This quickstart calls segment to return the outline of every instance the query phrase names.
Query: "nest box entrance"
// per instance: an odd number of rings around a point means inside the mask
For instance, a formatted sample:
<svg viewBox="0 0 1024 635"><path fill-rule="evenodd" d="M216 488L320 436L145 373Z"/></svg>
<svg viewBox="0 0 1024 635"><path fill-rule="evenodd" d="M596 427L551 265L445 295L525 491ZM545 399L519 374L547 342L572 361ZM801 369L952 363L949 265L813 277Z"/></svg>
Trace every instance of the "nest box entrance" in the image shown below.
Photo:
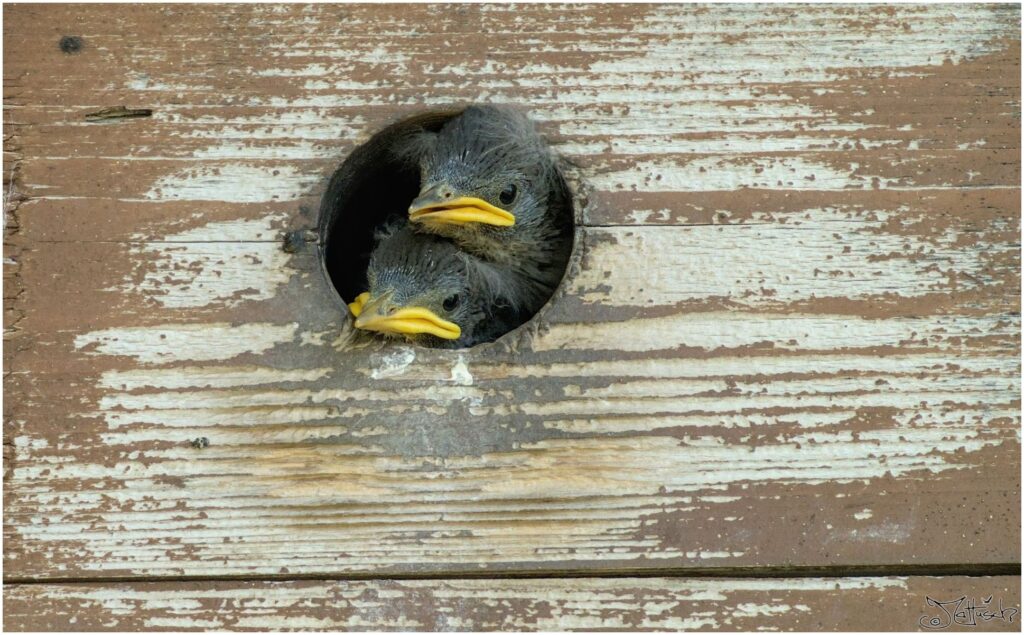
<svg viewBox="0 0 1024 635"><path fill-rule="evenodd" d="M368 289L367 271L376 242L376 234L382 226L407 217L410 204L421 192L421 173L418 165L401 152L399 144L417 131L439 132L447 122L460 115L461 110L429 111L391 124L354 149L333 175L321 203L318 224L319 260L331 284L345 304L353 302ZM556 179L565 194L550 211L571 238L575 226L571 193L559 170ZM502 321L502 328L484 341L492 341L532 319L535 312L519 312L511 319ZM567 249L555 262L546 262L543 266L555 268L563 277L569 263L571 250ZM539 306L547 302L553 294L553 289Z"/></svg>

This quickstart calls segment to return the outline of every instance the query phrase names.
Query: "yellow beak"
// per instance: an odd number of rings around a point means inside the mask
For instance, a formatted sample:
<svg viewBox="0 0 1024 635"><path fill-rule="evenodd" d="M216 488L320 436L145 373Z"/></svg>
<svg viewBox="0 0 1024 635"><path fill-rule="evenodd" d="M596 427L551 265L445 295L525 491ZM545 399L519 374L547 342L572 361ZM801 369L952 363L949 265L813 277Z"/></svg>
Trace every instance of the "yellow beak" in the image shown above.
<svg viewBox="0 0 1024 635"><path fill-rule="evenodd" d="M356 297L353 302L352 302L347 305L354 317L359 317L365 304L369 300L370 294L369 292L364 292Z"/></svg>
<svg viewBox="0 0 1024 635"><path fill-rule="evenodd" d="M420 307L403 307L395 310L387 295L371 300L367 291L359 296L348 306L355 317L355 328L383 333L406 334L430 334L443 339L455 340L461 336L461 329L457 324L443 319L428 309Z"/></svg>
<svg viewBox="0 0 1024 635"><path fill-rule="evenodd" d="M492 205L486 201L473 197L463 197L447 200L439 200L432 196L415 199L409 209L409 219L414 222L463 225L473 223L477 223L503 227L509 227L515 225L515 216L507 211Z"/></svg>

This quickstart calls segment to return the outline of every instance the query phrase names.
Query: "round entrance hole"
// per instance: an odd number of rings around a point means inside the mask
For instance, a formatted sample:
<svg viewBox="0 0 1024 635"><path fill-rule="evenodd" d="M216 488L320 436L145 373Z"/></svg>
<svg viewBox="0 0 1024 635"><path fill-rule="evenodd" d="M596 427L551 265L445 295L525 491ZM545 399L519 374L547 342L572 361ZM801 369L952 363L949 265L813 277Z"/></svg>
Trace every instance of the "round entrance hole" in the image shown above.
<svg viewBox="0 0 1024 635"><path fill-rule="evenodd" d="M421 171L417 160L410 160L404 142L422 130L438 134L448 122L463 113L461 109L428 112L396 122L375 134L365 143L355 148L332 177L320 206L318 229L320 261L328 278L345 304L352 303L369 289L368 270L372 252L380 244L380 228L401 225L407 222L410 205L421 193ZM531 300L527 309L514 308L499 302L488 308L488 329L477 329L478 335L463 337L456 341L440 339L432 336L416 336L412 343L445 348L473 346L495 340L529 321L550 299L559 284L544 289L543 298ZM541 271L555 273L559 281L563 280L573 248L575 224L572 193L555 160L555 184L546 209L558 234L554 239L564 248L538 262ZM455 246L452 239L434 236L430 240L442 240Z"/></svg>

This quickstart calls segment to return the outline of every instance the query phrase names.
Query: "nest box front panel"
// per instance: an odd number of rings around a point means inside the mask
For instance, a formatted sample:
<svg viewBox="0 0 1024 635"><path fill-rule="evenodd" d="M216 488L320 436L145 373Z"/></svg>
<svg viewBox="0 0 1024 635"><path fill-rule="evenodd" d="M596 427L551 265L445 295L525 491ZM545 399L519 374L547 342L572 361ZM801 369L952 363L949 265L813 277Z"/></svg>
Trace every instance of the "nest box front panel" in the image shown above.
<svg viewBox="0 0 1024 635"><path fill-rule="evenodd" d="M5 11L5 67L10 103L4 174L11 178L6 244L5 571L17 578L381 573L707 570L719 568L1019 562L1019 101L1019 7L986 5L942 6L853 7L529 6L85 6L46 8L25 4ZM318 261L317 213L330 175L353 149L390 123L424 110L472 102L509 103L525 108L566 165L577 213L575 252L560 289L532 321L496 342L465 350L436 350L359 336Z"/></svg>

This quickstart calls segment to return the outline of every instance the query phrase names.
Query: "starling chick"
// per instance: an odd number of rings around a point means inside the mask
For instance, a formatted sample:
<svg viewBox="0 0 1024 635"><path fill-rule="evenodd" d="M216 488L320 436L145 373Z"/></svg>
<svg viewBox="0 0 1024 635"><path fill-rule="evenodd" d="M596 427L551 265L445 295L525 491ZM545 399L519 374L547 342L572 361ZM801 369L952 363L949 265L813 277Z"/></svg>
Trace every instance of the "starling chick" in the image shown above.
<svg viewBox="0 0 1024 635"><path fill-rule="evenodd" d="M515 317L522 308L519 298L529 296L513 284L493 265L459 249L450 241L439 237L415 232L405 221L386 226L377 233L378 242L371 255L367 274L369 289L349 304L357 328L377 332L389 337L401 337L427 346L461 348L492 340L516 325Z"/></svg>
<svg viewBox="0 0 1024 635"><path fill-rule="evenodd" d="M527 308L531 315L548 299L560 280L571 246L571 226L567 188L544 141L524 115L504 107L482 105L469 107L448 122L436 133L424 131L411 142L409 152L418 160L421 173L421 191L409 208L409 219L419 231L451 238L461 249L502 268L510 275L536 288L531 295L535 305Z"/></svg>

